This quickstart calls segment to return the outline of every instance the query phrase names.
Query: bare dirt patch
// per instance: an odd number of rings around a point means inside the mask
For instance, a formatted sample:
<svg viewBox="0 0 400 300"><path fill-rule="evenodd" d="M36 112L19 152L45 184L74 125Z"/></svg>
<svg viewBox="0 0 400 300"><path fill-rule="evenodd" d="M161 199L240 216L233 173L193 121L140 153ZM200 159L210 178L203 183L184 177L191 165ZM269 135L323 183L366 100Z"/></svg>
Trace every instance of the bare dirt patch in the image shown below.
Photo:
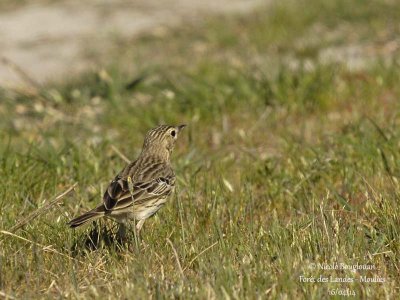
<svg viewBox="0 0 400 300"><path fill-rule="evenodd" d="M202 16L209 14L238 13L245 13L268 1L256 0L221 0L217 1L209 0L198 1L172 0L138 0L133 2L124 0L107 1L103 0L94 0L90 1L75 1L32 4L23 6L13 11L7 11L0 14L0 56L20 66L38 82L45 82L57 80L74 75L90 68L93 62L88 54L92 51L97 52L110 48L114 36L130 38L156 28L166 26L176 26L184 22L201 20ZM16 86L22 84L21 76L5 64L1 64L0 69L0 86Z"/></svg>

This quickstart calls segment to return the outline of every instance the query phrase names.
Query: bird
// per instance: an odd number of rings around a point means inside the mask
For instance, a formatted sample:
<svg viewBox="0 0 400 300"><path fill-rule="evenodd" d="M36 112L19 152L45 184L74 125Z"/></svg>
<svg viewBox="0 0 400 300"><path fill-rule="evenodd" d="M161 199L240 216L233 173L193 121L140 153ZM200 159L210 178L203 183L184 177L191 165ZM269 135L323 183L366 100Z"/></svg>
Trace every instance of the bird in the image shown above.
<svg viewBox="0 0 400 300"><path fill-rule="evenodd" d="M68 224L71 228L75 228L102 217L107 217L115 220L123 226L130 220L137 221L136 227L137 233L139 233L146 219L154 215L160 208L164 206L174 189L175 183L175 174L170 162L172 152L179 134L186 125L182 124L177 126L165 125L161 125L148 131L145 137L141 152L137 159L126 165L116 176L110 183L103 196L103 202L95 208L68 222Z"/></svg>

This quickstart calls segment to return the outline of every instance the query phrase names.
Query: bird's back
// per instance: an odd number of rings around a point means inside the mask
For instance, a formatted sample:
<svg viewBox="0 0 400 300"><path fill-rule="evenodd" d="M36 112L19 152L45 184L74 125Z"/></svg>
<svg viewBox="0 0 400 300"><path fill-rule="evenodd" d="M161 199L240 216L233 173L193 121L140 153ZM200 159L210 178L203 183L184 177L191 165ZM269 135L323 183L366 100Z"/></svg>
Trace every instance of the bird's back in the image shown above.
<svg viewBox="0 0 400 300"><path fill-rule="evenodd" d="M126 166L116 177L116 179L121 179L126 180L129 176L132 183L141 182L146 182L160 177L169 176L167 177L174 176L174 173L170 164L169 161L165 161L155 156L147 155L140 155L138 159L131 163Z"/></svg>
<svg viewBox="0 0 400 300"><path fill-rule="evenodd" d="M173 189L175 182L175 175L169 162L150 155L146 156L141 155L138 159L126 166L115 178L110 184L103 197L103 202L106 210L118 209L118 207L134 204L128 201L141 203L145 198L150 198L153 196L164 196L164 194L169 194ZM159 187L162 182L164 191Z"/></svg>

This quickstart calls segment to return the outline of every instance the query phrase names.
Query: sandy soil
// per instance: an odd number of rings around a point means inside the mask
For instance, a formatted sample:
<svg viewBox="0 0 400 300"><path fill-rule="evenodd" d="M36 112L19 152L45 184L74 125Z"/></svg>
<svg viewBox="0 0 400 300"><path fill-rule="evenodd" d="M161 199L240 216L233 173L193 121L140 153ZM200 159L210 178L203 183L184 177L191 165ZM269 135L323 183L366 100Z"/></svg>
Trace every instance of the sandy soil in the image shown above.
<svg viewBox="0 0 400 300"><path fill-rule="evenodd" d="M199 20L206 14L246 13L269 1L267 0L203 0L199 1L191 0L137 0L133 1L121 0L97 0L71 1L46 4L33 4L21 7L15 10L0 13L0 57L3 61L0 65L0 86L16 86L24 84L20 77L6 60L21 66L26 73L37 81L42 83L58 79L76 74L91 67L92 62L86 53L95 50L107 48L113 36L131 38L139 34L164 26L176 26L188 21Z"/></svg>

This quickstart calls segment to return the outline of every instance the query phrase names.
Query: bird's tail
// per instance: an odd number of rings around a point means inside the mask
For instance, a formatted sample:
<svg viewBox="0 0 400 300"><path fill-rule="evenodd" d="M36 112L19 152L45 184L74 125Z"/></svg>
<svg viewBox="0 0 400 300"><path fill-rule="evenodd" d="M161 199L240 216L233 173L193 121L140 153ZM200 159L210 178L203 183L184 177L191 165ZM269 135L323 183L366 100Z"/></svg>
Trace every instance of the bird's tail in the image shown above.
<svg viewBox="0 0 400 300"><path fill-rule="evenodd" d="M102 205L101 205L92 210L89 211L78 217L73 219L69 222L68 221L68 225L72 228L78 227L85 224L90 221L94 220L105 215L105 207Z"/></svg>

